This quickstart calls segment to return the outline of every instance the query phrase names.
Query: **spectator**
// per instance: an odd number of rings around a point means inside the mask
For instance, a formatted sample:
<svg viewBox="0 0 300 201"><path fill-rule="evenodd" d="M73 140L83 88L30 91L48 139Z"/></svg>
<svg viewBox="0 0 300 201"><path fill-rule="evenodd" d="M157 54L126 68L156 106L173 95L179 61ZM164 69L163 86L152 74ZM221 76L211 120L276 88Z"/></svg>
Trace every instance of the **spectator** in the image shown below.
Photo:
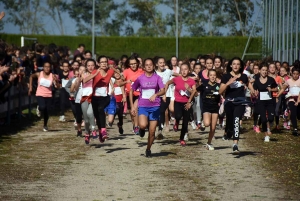
<svg viewBox="0 0 300 201"><path fill-rule="evenodd" d="M85 45L83 44L79 44L77 50L75 50L73 56L76 57L78 55L82 55L84 53L85 49Z"/></svg>

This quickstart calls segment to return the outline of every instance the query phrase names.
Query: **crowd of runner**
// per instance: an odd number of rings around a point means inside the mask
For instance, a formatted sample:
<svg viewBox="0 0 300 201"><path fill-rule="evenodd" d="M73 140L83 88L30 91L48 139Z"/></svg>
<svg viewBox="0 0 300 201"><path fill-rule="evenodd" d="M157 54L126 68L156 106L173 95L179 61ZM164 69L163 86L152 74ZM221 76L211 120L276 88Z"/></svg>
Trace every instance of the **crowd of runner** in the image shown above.
<svg viewBox="0 0 300 201"><path fill-rule="evenodd" d="M238 143L243 119L253 117L253 130L257 133L263 132L265 136L264 141L269 143L273 128L279 130L283 129L290 130L294 136L298 136L297 122L300 118L300 81L299 77L300 67L299 60L290 65L286 62L274 61L248 61L244 63L240 58L236 57L226 60L220 56L208 55L200 55L196 58L180 60L176 57L166 58L159 56L151 58L142 58L136 53L129 56L123 55L118 59L103 55L94 60L91 52L86 50L84 45L80 44L72 56L67 47L58 47L54 44L46 45L36 44L31 48L26 47L18 48L1 41L0 46L0 96L3 103L5 101L4 96L11 86L20 83L28 83L28 94L36 96L37 104L37 115L43 117L44 123L43 130L48 131L49 110L54 103L54 95L59 93L60 122L67 121L64 114L67 106L71 106L74 118L74 124L78 137L84 137L85 144L89 144L91 138L98 138L102 144L110 137L107 128L116 126L120 134L124 134L123 119L128 113L132 121L132 130L127 132L131 132L143 138L148 130L148 142L145 155L151 158L151 147L155 139L160 140L164 138L164 134L172 129L176 132L180 129L179 144L184 147L189 139L189 124L191 129L210 130L206 146L207 150L214 150L213 141L216 128L224 130L223 140L233 139L233 154L239 154ZM118 122L114 123L117 115Z"/></svg>

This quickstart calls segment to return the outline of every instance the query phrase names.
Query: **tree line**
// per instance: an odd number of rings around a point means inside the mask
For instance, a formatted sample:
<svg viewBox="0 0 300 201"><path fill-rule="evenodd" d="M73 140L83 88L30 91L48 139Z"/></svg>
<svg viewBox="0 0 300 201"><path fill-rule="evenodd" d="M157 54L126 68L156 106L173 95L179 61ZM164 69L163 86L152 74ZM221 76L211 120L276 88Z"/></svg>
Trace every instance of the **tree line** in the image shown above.
<svg viewBox="0 0 300 201"><path fill-rule="evenodd" d="M98 36L141 36L158 37L175 36L175 20L176 0L95 0L95 25ZM178 0L179 4L178 8L179 36L191 36L195 37L202 36L224 36L228 35L239 36L245 36L249 34L252 23L252 18L255 8L255 4L259 4L254 0ZM4 5L5 10L8 15L7 21L17 26L22 34L49 34L46 25L51 19L56 26L52 29L56 29L60 35L66 35L66 22L63 15L68 14L76 23L76 35L91 35L92 17L92 0L0 0L0 3ZM259 26L255 26L255 33L260 33L261 27ZM136 24L137 28L132 25Z"/></svg>

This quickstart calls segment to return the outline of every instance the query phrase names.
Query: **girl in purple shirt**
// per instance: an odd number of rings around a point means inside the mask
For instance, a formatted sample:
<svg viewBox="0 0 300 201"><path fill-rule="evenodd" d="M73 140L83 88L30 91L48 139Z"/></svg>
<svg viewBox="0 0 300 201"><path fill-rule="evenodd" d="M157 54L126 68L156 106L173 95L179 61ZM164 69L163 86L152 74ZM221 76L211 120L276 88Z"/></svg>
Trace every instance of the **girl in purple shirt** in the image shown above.
<svg viewBox="0 0 300 201"><path fill-rule="evenodd" d="M164 85L160 76L157 75L154 70L154 64L153 60L149 58L144 61L144 65L145 73L138 77L132 86L130 92L130 103L132 107L131 113L134 117L136 114L136 110L133 106L133 91L140 90L140 95L138 101L138 111L139 133L142 138L145 134L145 130L148 126L149 121L149 129L148 142L146 152L146 157L151 157L151 147L153 143L155 136L155 132L159 118L160 112L160 96L165 95Z"/></svg>

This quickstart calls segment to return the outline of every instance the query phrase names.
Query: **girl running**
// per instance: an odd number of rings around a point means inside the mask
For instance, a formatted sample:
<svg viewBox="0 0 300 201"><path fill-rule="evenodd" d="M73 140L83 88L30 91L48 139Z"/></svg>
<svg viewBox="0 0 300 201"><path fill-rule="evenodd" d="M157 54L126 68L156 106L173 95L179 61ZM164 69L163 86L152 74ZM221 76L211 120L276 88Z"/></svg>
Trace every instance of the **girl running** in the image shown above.
<svg viewBox="0 0 300 201"><path fill-rule="evenodd" d="M163 83L161 77L156 74L154 70L154 63L152 59L149 58L144 61L144 65L145 73L136 79L130 91L130 104L132 109L131 112L133 116L137 116L135 107L133 107L134 102L133 101L133 92L140 88L141 93L139 97L138 104L138 118L139 126L140 130L139 131L140 137L144 137L145 133L145 130L148 126L149 121L149 131L147 148L145 153L146 157L151 157L151 147L153 143L155 136L155 132L158 120L159 120L160 108L159 109L160 103L160 98L165 92Z"/></svg>
<svg viewBox="0 0 300 201"><path fill-rule="evenodd" d="M171 96L170 98L170 93L167 93L162 96L161 95L160 108L160 116L158 125L159 127L157 138L159 140L163 139L164 137L162 133L163 127L164 129L164 123L166 127L169 127L168 109L170 102ZM158 57L157 59L156 68L156 72L162 79L164 85L170 80L173 74L173 72L169 69L165 69L165 59L162 57Z"/></svg>
<svg viewBox="0 0 300 201"><path fill-rule="evenodd" d="M87 79L92 73L96 67L96 61L92 59L88 59L85 64L86 70L86 71L82 76L82 97L80 102L84 120L85 124L84 123L85 131L85 136L84 134L86 144L89 144L90 140L90 134L92 134L92 136L95 140L97 138L97 134L95 126L95 119L91 102L91 99L93 91L93 79Z"/></svg>
<svg viewBox="0 0 300 201"><path fill-rule="evenodd" d="M270 139L271 132L267 127L267 123L272 124L274 120L275 111L275 107L274 102L272 99L272 92L277 92L278 90L277 85L273 77L268 76L268 69L267 65L262 65L260 68L260 77L254 81L253 86L249 83L249 88L253 96L254 94L257 98L257 108L259 112L262 125L262 131L265 132L265 137L264 141L269 143Z"/></svg>
<svg viewBox="0 0 300 201"><path fill-rule="evenodd" d="M60 116L59 121L61 122L65 122L66 120L64 115L66 106L69 98L70 98L69 94L68 93L65 88L65 87L69 80L69 65L68 61L63 61L62 64L62 71L60 71L58 75L61 82L60 95L59 93L60 99Z"/></svg>
<svg viewBox="0 0 300 201"><path fill-rule="evenodd" d="M175 98L174 107L175 119L175 123L173 127L174 131L177 132L179 123L179 122L183 117L182 130L181 128L180 140L180 144L185 147L186 143L184 140L184 137L187 132L189 119L190 119L190 109L192 106L192 100L196 91L196 85L194 80L189 77L189 64L185 63L181 65L180 70L181 76L173 78L172 80L168 81L165 87L166 91L168 89L170 84L174 84L175 86L175 90L174 94ZM186 89L186 84L190 88L192 93L189 93Z"/></svg>
<svg viewBox="0 0 300 201"><path fill-rule="evenodd" d="M239 154L238 143L240 132L240 126L239 122L243 115L245 110L245 104L249 104L246 100L245 93L245 87L248 83L248 79L247 75L243 74L243 69L244 65L242 60L238 57L234 57L228 64L226 72L223 76L221 82L219 93L222 94L225 92L225 97L224 108L226 115L226 128L225 132L229 140L233 136L233 154Z"/></svg>
<svg viewBox="0 0 300 201"><path fill-rule="evenodd" d="M206 145L206 149L209 150L214 150L214 148L212 144L211 143L214 136L215 131L218 118L219 109L220 97L219 91L220 87L220 84L216 83L216 71L212 69L208 71L209 82L207 84L203 84L196 89L202 93L203 107L203 118L204 124L206 127L210 126L210 130L208 140Z"/></svg>
<svg viewBox="0 0 300 201"><path fill-rule="evenodd" d="M29 84L29 88L28 95L31 95L32 91L32 82L33 78L38 79L38 86L36 92L36 97L39 107L39 111L43 113L44 118L44 122L43 131L48 131L48 127L47 125L49 117L49 109L51 105L52 97L52 86L53 84L55 88L58 88L58 85L56 77L51 73L51 65L49 62L45 62L43 66L43 71L34 73L30 77Z"/></svg>
<svg viewBox="0 0 300 201"><path fill-rule="evenodd" d="M83 80L87 81L86 82L92 79L93 79L93 90L91 103L92 103L93 112L95 116L97 125L99 130L99 140L102 144L108 137L107 131L106 128L106 118L104 109L108 106L110 101L110 97L108 94L108 90L110 81L114 73L114 69L109 69L107 64L108 60L106 56L99 56L98 59L99 67L97 70L93 70L93 72Z"/></svg>
<svg viewBox="0 0 300 201"><path fill-rule="evenodd" d="M140 61L134 56L131 56L126 60L125 64L126 68L123 72L123 77L124 75L125 82L121 83L120 86L123 86L125 83L125 90L127 94L127 103L130 103L129 97L129 93L131 89L131 87L134 83L138 77L144 73L143 69L139 68ZM137 107L137 101L139 97L140 93L139 89L135 89L137 90L133 92L133 105L127 104L127 108L131 115L131 119L133 124L133 130L136 135L140 134L139 133L138 121L138 117L137 116L133 116L131 112L129 111L132 109L131 106ZM134 109L137 110L137 108Z"/></svg>
<svg viewBox="0 0 300 201"><path fill-rule="evenodd" d="M300 104L299 106L300 98L300 78L299 80L300 65L298 64L293 67L291 71L292 75L293 76L284 83L282 88L278 94L277 97L281 97L280 96L287 88L289 89L289 93L286 96L288 102L288 106L291 113L290 117L292 124L293 128L292 133L294 136L299 136L299 134L297 128L297 119L300 120Z"/></svg>

